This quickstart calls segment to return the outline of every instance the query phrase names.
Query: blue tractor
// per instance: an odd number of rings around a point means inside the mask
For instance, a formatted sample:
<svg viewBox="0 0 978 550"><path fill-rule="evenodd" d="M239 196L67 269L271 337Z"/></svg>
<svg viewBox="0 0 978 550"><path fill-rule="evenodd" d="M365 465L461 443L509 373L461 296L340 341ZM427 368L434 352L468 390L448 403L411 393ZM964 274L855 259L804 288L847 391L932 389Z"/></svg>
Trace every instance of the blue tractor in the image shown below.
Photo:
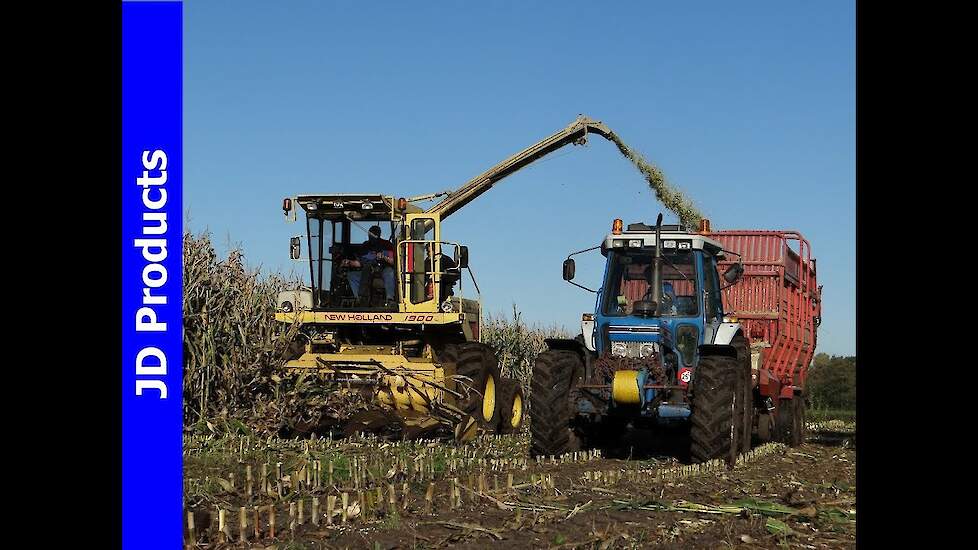
<svg viewBox="0 0 978 550"><path fill-rule="evenodd" d="M755 409L749 343L738 321L725 315L720 290L739 281L744 269L738 261L720 276L716 262L726 256L722 245L705 234L677 225L663 225L661 213L654 226L636 222L623 229L621 220L614 220L612 231L598 246L571 254L563 264L563 279L596 294L594 313L583 314L582 333L575 339L547 339L548 350L536 357L531 383L531 454L547 456L613 444L623 436L628 425L647 428L676 423L689 428L689 459L696 463L720 457L732 463L739 452L749 450ZM603 282L596 291L574 282L575 255L598 249L606 259Z"/></svg>

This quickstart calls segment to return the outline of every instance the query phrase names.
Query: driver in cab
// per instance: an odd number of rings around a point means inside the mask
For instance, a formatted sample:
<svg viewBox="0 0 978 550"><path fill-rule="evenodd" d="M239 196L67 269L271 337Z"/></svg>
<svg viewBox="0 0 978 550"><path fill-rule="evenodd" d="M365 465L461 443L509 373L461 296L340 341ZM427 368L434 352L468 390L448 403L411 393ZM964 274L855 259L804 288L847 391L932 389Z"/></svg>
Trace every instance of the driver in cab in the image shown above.
<svg viewBox="0 0 978 550"><path fill-rule="evenodd" d="M369 285L375 275L377 269L379 270L384 282L386 300L393 300L395 295L394 246L389 240L381 238L381 227L375 224L368 229L368 240L362 243L358 259L343 259L340 265L351 269L348 273L348 277L352 291L357 298L369 295ZM363 276L364 268L368 272L367 277Z"/></svg>

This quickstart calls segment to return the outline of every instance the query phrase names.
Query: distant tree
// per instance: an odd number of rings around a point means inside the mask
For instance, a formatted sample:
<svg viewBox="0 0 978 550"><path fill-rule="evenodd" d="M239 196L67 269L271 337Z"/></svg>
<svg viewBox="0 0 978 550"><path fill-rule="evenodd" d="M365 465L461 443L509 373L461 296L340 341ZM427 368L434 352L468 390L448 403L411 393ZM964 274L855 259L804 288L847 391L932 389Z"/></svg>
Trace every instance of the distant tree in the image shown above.
<svg viewBox="0 0 978 550"><path fill-rule="evenodd" d="M809 399L813 407L820 408L854 410L856 403L856 356L829 356L823 353L818 353L815 357L806 382Z"/></svg>

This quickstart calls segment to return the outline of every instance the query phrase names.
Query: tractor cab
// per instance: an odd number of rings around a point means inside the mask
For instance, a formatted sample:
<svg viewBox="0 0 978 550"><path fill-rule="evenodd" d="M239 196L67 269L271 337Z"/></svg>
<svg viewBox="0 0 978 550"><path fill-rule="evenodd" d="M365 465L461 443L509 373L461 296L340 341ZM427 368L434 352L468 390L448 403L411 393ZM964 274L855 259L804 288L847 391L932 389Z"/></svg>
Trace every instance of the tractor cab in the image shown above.
<svg viewBox="0 0 978 550"><path fill-rule="evenodd" d="M611 385L624 376L639 377L640 394L629 398L629 403L642 403L644 414L659 416L670 414L685 417L689 411L653 405L667 403L682 405L685 400L683 395L699 357L702 344L714 342L714 337L725 323L721 294L722 286L716 263L725 257L722 245L701 232L691 231L681 225L661 225L661 219L657 224L633 223L623 229L621 220L614 220L611 234L606 236L598 248L605 259L604 277L596 295L594 314L585 314L582 329L584 344L596 357L587 374L590 383L598 386ZM564 278L569 281L573 278L573 258L565 261ZM732 284L738 276L739 263L722 277ZM680 390L663 395L661 390L668 388ZM611 393L612 400L618 401L622 396Z"/></svg>

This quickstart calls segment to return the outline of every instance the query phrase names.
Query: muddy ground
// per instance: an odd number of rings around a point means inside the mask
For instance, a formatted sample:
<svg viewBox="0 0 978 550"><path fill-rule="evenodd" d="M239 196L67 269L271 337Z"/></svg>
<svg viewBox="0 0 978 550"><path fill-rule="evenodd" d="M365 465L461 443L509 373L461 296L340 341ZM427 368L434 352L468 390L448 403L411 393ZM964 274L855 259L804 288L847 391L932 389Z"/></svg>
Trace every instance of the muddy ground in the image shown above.
<svg viewBox="0 0 978 550"><path fill-rule="evenodd" d="M398 485L396 512L371 500L363 511L344 525L338 514L329 527L321 510L319 527L310 520L311 497L347 492L354 502L357 495L349 481L337 481L327 488L294 493L305 505L303 522L290 529L287 496L277 502L275 538L271 537L265 517L260 518L259 538L255 538L249 512L248 542L239 542L238 506L258 504L253 497L244 498L240 482L229 490L225 485L217 496L194 494L186 503L195 516L195 548L273 548L277 549L376 548L686 548L850 548L855 546L855 428L848 430L812 432L803 446L777 449L733 468L678 477L657 478L654 472L682 466L671 455L676 442L660 441L645 447L633 444L648 439L634 432L630 444L604 456L620 456L559 464L509 463L512 468L487 472L486 487L461 488L461 506L453 507L450 498L453 477L466 486L470 471L450 472L446 467L433 475L435 488L431 514L427 514L424 496L429 479L407 480L411 488L405 508ZM184 459L187 478L206 479L232 468L242 480L240 456L236 465L223 464L214 454L189 455ZM219 542L215 506L226 507L231 542ZM507 474L514 473L514 490L505 489ZM509 450L514 456L524 452L518 442ZM743 509L717 508L736 505Z"/></svg>

